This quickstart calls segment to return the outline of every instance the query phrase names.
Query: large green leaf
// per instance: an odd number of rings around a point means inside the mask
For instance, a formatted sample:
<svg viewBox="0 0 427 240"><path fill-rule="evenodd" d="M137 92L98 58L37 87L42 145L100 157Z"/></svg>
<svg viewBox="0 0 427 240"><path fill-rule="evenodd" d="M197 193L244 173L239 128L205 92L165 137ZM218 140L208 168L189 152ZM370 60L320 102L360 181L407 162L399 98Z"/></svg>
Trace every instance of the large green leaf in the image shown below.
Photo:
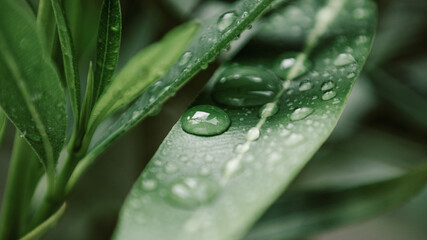
<svg viewBox="0 0 427 240"><path fill-rule="evenodd" d="M69 184L70 189L79 177L98 155L102 153L115 140L129 130L170 97L192 77L201 70L205 69L210 62L219 54L230 45L231 42L235 39L258 17L268 8L273 0L241 0L235 4L231 12L233 17L229 24L231 24L220 32L218 28L218 21L222 14L201 23L201 28L177 63L173 65L166 75L159 79L156 83L151 85L126 111L120 118L111 125L107 131L103 131L95 140L93 146L87 155L79 164ZM122 70L124 76L127 70ZM137 70L131 70L132 74ZM128 64L132 65L133 60ZM166 54L169 49L165 49Z"/></svg>
<svg viewBox="0 0 427 240"><path fill-rule="evenodd" d="M51 0L52 5L57 27L63 58L65 76L68 90L71 101L72 110L74 115L75 124L77 124L79 118L81 97L80 88L80 81L77 63L74 53L74 48L70 30L67 21L61 1L57 0Z"/></svg>
<svg viewBox="0 0 427 240"><path fill-rule="evenodd" d="M117 64L119 53L121 38L121 19L120 0L104 0L102 7L99 27L98 32L97 55L95 64L94 81L94 94L93 98L96 100L102 93L105 87L109 84Z"/></svg>
<svg viewBox="0 0 427 240"><path fill-rule="evenodd" d="M326 139L336 124L355 80L362 68L370 49L375 27L375 6L370 0L354 1L328 0L322 6L312 5L312 1L298 1L292 8L297 9L312 8L311 15L305 15L314 23L300 52L290 61L287 54L258 56L258 61L227 65L219 69L194 105L207 104L221 106L231 119L231 127L221 135L206 137L193 135L183 131L180 121L175 125L133 188L123 207L115 235L115 239L239 239L284 190ZM284 78L281 82L268 106L278 107L279 111L275 114L259 114L260 107L225 107L212 101L212 95L218 102L228 94L232 101L242 93L250 100L251 94L258 94L256 85L267 81L266 88L271 90L273 78L272 70ZM290 62L291 66L286 74L276 69ZM237 85L223 85L224 79L238 79ZM295 17L294 12L280 16L286 19ZM295 27L300 27L305 22L295 22ZM244 78L253 79L251 83L246 83Z"/></svg>
<svg viewBox="0 0 427 240"><path fill-rule="evenodd" d="M26 13L16 5L15 1L3 1L0 11L0 102L1 106L8 117L27 140L31 146L48 167L50 171L54 171L54 162L58 157L64 142L67 121L65 95L60 83L58 74L50 61L43 56L42 44L37 34L34 20L30 19Z"/></svg>

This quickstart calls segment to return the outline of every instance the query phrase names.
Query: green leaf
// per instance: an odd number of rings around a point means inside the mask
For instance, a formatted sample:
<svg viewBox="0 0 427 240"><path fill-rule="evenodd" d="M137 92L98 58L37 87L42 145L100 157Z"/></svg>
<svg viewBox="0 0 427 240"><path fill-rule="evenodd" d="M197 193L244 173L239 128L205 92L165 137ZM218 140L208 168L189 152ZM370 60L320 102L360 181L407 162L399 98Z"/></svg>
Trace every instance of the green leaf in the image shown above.
<svg viewBox="0 0 427 240"><path fill-rule="evenodd" d="M98 31L97 54L95 63L94 88L93 96L95 100L94 103L102 93L107 85L109 85L112 76L116 67L118 59L121 39L121 19L120 0L104 0L103 3L101 13L100 23Z"/></svg>
<svg viewBox="0 0 427 240"><path fill-rule="evenodd" d="M63 57L64 69L68 90L70 96L72 109L74 117L75 123L73 124L77 124L79 118L81 97L80 88L80 82L78 68L76 59L74 53L74 48L72 39L65 14L60 0L51 0L53 11L55 16L58 33L59 38Z"/></svg>
<svg viewBox="0 0 427 240"><path fill-rule="evenodd" d="M1 108L0 111L0 145L1 145L3 138L5 130L6 130L7 118L5 114Z"/></svg>
<svg viewBox="0 0 427 240"><path fill-rule="evenodd" d="M231 125L227 131L219 135L206 137L189 134L182 129L180 121L175 125L134 186L123 207L115 235L115 239L230 239L239 239L285 189L331 133L337 122L355 80L360 72L369 53L375 29L375 4L368 0L358 1L329 0L322 6L312 9L312 15L308 15L315 23L312 29L306 34L307 38L301 52L290 60L287 52L277 55L264 55L246 63L226 65L219 69L194 105L216 105L223 108L231 120ZM239 104L258 105L260 99L251 96L265 92L267 107L280 109L277 113L261 110L259 106L234 107ZM284 78L277 89L272 89L274 78L272 70ZM297 8L317 7L310 1L299 1L292 7ZM225 104L238 103L232 107L216 104L212 99ZM352 13L356 9L364 12L363 18ZM284 73L279 67L287 66L290 61L292 66ZM286 19L295 17L291 14L281 16Z"/></svg>
<svg viewBox="0 0 427 240"><path fill-rule="evenodd" d="M58 157L64 143L67 120L65 94L61 86L58 74L50 60L45 58L43 54L42 44L37 34L34 20L30 19L24 11L17 7L15 1L3 1L0 13L0 104L10 120L23 135L50 171L54 172L54 163Z"/></svg>
<svg viewBox="0 0 427 240"><path fill-rule="evenodd" d="M181 54L200 26L197 22L191 22L178 27L166 35L161 41L146 48L136 56L121 70L98 100L94 107L88 124L89 128L94 130L98 125L102 121L121 107L131 102L156 80L165 73L178 58ZM168 51L163 50L168 49Z"/></svg>
<svg viewBox="0 0 427 240"><path fill-rule="evenodd" d="M427 105L427 98L421 94L397 79L385 70L379 68L375 68L368 72L368 75L370 78L379 95L394 106L398 110L402 113L401 118L405 119L415 123L424 128L427 128L427 112L424 110Z"/></svg>
<svg viewBox="0 0 427 240"><path fill-rule="evenodd" d="M121 116L118 120L111 125L109 129L98 136L91 150L79 164L71 180L68 188L72 188L79 177L93 162L95 158L107 148L115 140L129 130L170 97L192 77L200 71L206 68L211 61L224 50L256 19L268 8L273 0L242 0L237 2L231 10L238 16L238 19L230 24L229 28L219 31L217 22L221 15L212 18L201 23L200 29L177 63L172 66L169 71L154 84L151 85ZM137 69L129 70L133 74L138 73ZM132 69L133 61L132 60L128 68ZM161 54L166 54L173 49L165 49L166 53ZM124 75L128 70L123 69L122 71Z"/></svg>

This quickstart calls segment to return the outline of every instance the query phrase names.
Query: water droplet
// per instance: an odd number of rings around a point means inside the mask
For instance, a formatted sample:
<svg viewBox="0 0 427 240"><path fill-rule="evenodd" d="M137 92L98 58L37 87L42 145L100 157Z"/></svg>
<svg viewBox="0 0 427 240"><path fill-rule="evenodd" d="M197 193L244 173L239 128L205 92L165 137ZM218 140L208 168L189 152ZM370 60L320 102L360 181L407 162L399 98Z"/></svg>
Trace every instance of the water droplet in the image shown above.
<svg viewBox="0 0 427 240"><path fill-rule="evenodd" d="M228 177L231 176L236 173L242 170L242 164L241 166L240 161L238 158L234 158L230 160L226 162L226 163L223 170L223 175Z"/></svg>
<svg viewBox="0 0 427 240"><path fill-rule="evenodd" d="M324 82L321 87L321 90L324 91L330 90L334 88L335 87L335 83L332 81L326 81L328 82Z"/></svg>
<svg viewBox="0 0 427 240"><path fill-rule="evenodd" d="M169 164L166 164L165 168L165 172L168 173L172 173L177 171L178 170L177 166L172 163L167 163Z"/></svg>
<svg viewBox="0 0 427 240"><path fill-rule="evenodd" d="M254 141L258 139L260 135L260 130L256 127L252 127L248 132L246 136L246 139L249 141Z"/></svg>
<svg viewBox="0 0 427 240"><path fill-rule="evenodd" d="M278 107L276 103L272 102L273 103L268 103L262 106L259 111L259 117L263 118L267 118L272 116L276 114L278 111Z"/></svg>
<svg viewBox="0 0 427 240"><path fill-rule="evenodd" d="M357 75L354 73L349 73L346 77L349 79L353 78Z"/></svg>
<svg viewBox="0 0 427 240"><path fill-rule="evenodd" d="M229 29L234 22L235 22L238 17L236 13L234 11L230 11L221 15L218 20L217 23L218 30L222 32Z"/></svg>
<svg viewBox="0 0 427 240"><path fill-rule="evenodd" d="M205 177L200 177L197 176L193 177L189 177L181 178L173 182L168 189L167 198L172 205L183 208L192 209L208 203L214 199L217 194L219 190L219 186L216 182L209 178Z"/></svg>
<svg viewBox="0 0 427 240"><path fill-rule="evenodd" d="M302 91L306 91L311 89L313 85L312 84L312 83L308 81L305 81L301 82L301 83L299 87L299 90Z"/></svg>
<svg viewBox="0 0 427 240"><path fill-rule="evenodd" d="M216 102L230 106L240 107L249 106L258 106L272 101L275 97L282 87L281 81L277 78L275 74L261 67L244 66L236 64L228 67L220 74L213 90L213 97Z"/></svg>
<svg viewBox="0 0 427 240"><path fill-rule="evenodd" d="M238 144L235 149L235 152L239 154L241 154L245 153L249 150L250 146L250 143L246 143L242 144Z"/></svg>
<svg viewBox="0 0 427 240"><path fill-rule="evenodd" d="M290 117L292 121L296 121L304 119L309 116L309 115L313 113L313 109L308 107L301 107L303 108L298 108L294 110Z"/></svg>
<svg viewBox="0 0 427 240"><path fill-rule="evenodd" d="M334 91L329 91L325 92L322 96L322 100L329 100L335 97L336 96L336 92Z"/></svg>
<svg viewBox="0 0 427 240"><path fill-rule="evenodd" d="M188 51L184 53L181 57L178 64L181 66L187 65L191 59L192 57L192 52L190 51Z"/></svg>
<svg viewBox="0 0 427 240"><path fill-rule="evenodd" d="M304 140L304 136L301 135L296 133L292 133L284 142L285 145L288 146L293 146L297 145L303 141Z"/></svg>
<svg viewBox="0 0 427 240"><path fill-rule="evenodd" d="M215 135L225 132L229 126L231 122L229 117L226 112L219 108L214 106L208 105L200 105L189 109L184 113L181 119L182 128L186 132L191 134L207 136Z"/></svg>
<svg viewBox="0 0 427 240"><path fill-rule="evenodd" d="M279 58L278 64L276 64L275 70L278 75L282 78L285 79L289 79L289 77L293 79L294 79L303 75L308 72L308 71L311 67L311 63L310 62L306 60L303 62L297 62L297 56L300 54L296 52L290 52L292 53L287 53L283 55ZM292 70L293 72L293 76L288 76L291 72ZM294 71L293 68L297 68ZM298 63L298 65L294 64Z"/></svg>
<svg viewBox="0 0 427 240"><path fill-rule="evenodd" d="M111 30L114 31L118 31L119 29L119 25L114 25L116 26L111 26Z"/></svg>
<svg viewBox="0 0 427 240"><path fill-rule="evenodd" d="M356 61L355 60L354 57L350 54L346 53L342 53L338 55L334 62L334 65L339 66L344 66L352 63Z"/></svg>
<svg viewBox="0 0 427 240"><path fill-rule="evenodd" d="M147 191L152 191L156 189L158 184L157 185L157 181L152 179L144 179L143 181L142 179L141 185L142 183L142 188Z"/></svg>

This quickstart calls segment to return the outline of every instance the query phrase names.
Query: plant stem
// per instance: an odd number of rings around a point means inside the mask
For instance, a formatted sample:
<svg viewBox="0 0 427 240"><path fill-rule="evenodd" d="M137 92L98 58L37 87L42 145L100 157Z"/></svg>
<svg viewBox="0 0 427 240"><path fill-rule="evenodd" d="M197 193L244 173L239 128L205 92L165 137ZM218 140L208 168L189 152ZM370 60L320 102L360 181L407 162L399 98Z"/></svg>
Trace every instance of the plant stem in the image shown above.
<svg viewBox="0 0 427 240"><path fill-rule="evenodd" d="M3 199L2 210L0 218L0 240L13 239L18 239L21 226L24 219L22 219L25 214L26 206L24 206L26 202L22 196L26 195L26 192L32 190L25 187L28 180L28 173L33 169L29 169L34 165L27 161L34 161L34 154L32 150L24 139L25 138L20 137L20 133L17 131L15 138L12 155L10 163L9 172L5 193Z"/></svg>

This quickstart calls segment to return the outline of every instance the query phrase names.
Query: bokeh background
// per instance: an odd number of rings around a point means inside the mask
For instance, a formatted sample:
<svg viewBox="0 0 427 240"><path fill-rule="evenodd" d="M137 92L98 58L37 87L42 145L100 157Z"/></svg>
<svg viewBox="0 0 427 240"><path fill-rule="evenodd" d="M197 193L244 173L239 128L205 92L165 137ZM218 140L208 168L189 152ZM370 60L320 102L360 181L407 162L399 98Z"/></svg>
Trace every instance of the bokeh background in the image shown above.
<svg viewBox="0 0 427 240"><path fill-rule="evenodd" d="M417 0L378 0L379 23L376 40L364 74L357 81L343 115L332 135L297 179L293 186L335 185L344 182L354 184L378 178L392 177L427 162L427 1ZM221 61L230 57L231 50L199 74L165 104L158 115L146 119L107 150L83 177L70 197L67 212L56 227L44 239L61 240L109 239L114 229L120 207L132 185L167 133L209 78ZM155 41L172 28L190 19L208 15L225 8L234 1L173 0L122 0L123 22L123 36L119 67L123 66L137 51ZM369 220L321 233L308 238L316 240L362 239L367 240L427 240L427 188L405 205ZM101 2L97 0L64 0L70 16L71 28L80 60L82 73L87 72L87 61L93 59L97 24ZM0 149L0 202L4 189L14 132L13 127L9 124L4 141ZM250 45L258 46L262 52L262 39L246 39ZM37 0L31 3L37 7Z"/></svg>

